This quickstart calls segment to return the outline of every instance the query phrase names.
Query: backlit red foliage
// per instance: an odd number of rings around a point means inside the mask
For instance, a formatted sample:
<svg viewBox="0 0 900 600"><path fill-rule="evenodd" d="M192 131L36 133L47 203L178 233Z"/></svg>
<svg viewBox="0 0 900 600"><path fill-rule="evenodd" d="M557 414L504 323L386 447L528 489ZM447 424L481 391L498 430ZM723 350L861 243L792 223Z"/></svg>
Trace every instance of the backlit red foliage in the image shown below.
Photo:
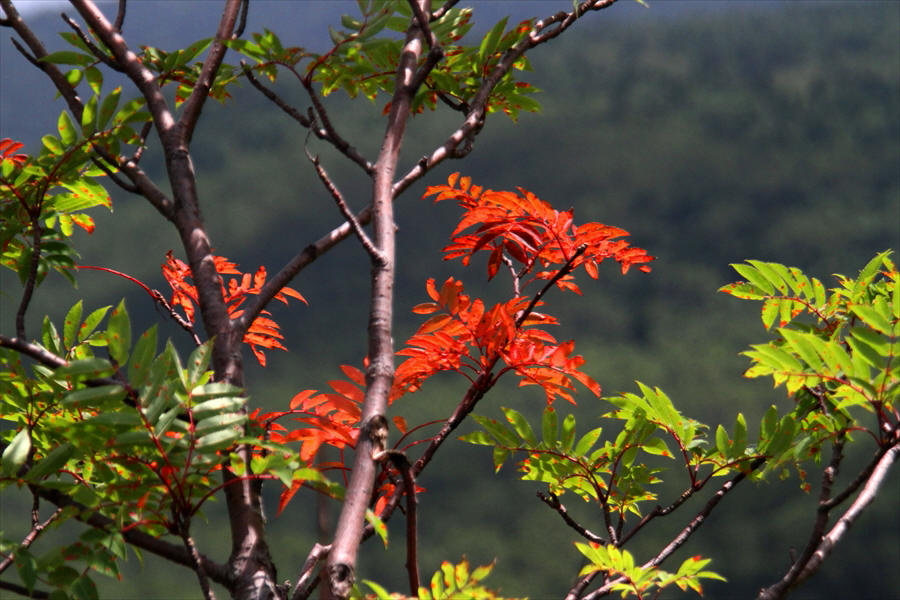
<svg viewBox="0 0 900 600"><path fill-rule="evenodd" d="M266 269L262 266L253 274L239 272L236 264L221 256L213 256L215 267L220 277L223 296L229 315L233 319L239 318L243 313L242 306L248 295L257 295L266 281ZM162 266L162 272L173 291L171 302L172 308L181 307L187 320L193 323L195 316L195 307L198 303L197 291L191 280L192 276L190 267L182 261L174 257L171 251L166 254L166 261ZM267 316L269 312L263 311L261 315L254 319L243 339L249 346L260 364L265 367L266 361L263 349L275 348L285 350L278 324ZM285 286L275 295L276 299L286 304L288 296L306 302L302 295L292 288ZM232 276L226 280L223 276Z"/></svg>

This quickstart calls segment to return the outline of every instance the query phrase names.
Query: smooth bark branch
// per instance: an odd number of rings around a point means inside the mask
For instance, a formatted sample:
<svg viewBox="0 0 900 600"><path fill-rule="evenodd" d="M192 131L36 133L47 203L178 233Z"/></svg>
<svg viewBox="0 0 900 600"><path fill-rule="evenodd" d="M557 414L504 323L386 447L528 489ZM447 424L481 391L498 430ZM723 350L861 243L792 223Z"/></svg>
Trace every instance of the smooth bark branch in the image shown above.
<svg viewBox="0 0 900 600"><path fill-rule="evenodd" d="M350 593L355 577L356 556L365 528L365 513L372 492L380 455L386 450L387 422L385 415L394 375L394 353L392 336L395 241L392 184L398 158L415 91L416 67L423 50L423 33L413 18L408 30L396 77L395 89L382 146L376 164L373 191L373 226L374 244L384 260L373 261L371 297L368 332L368 353L367 388L361 416L361 428L356 447L353 469L328 560L327 571L330 590L337 598L346 598ZM430 13L430 0L419 0L421 9Z"/></svg>
<svg viewBox="0 0 900 600"><path fill-rule="evenodd" d="M793 568L777 583L760 591L757 600L776 600L786 597L789 591L817 572L825 560L863 511L876 497L893 463L900 458L900 440L888 448L876 465L856 499L838 520L828 533L822 537L809 558L797 574Z"/></svg>
<svg viewBox="0 0 900 600"><path fill-rule="evenodd" d="M219 275L216 271L210 242L202 219L194 171L189 148L189 140L224 54L223 39L231 35L240 5L239 0L227 0L217 32L217 38L204 65L198 86L190 97L181 120L176 123L154 74L145 67L95 5L87 0L71 0L81 15L108 48L146 100L162 145L167 173L174 199L173 222L181 239L198 294L198 302L207 338L215 338L212 361L215 380L243 386L243 371L240 347L242 336L235 333L223 299ZM244 479L235 483L233 474L223 469L224 490L232 540L232 549L229 565L234 582L233 593L238 598L282 597L265 538L261 498L261 482ZM246 464L250 463L249 449L240 446L236 451L243 456Z"/></svg>
<svg viewBox="0 0 900 600"><path fill-rule="evenodd" d="M144 97L162 141L175 124L174 118L162 93L154 74L146 68L135 53L129 48L124 39L114 25L109 22L98 8L89 0L71 0L72 4L86 22L112 53L116 60Z"/></svg>
<svg viewBox="0 0 900 600"><path fill-rule="evenodd" d="M183 112L179 120L179 124L183 129L182 134L186 143L190 143L193 133L214 81L225 55L227 48L224 42L232 39L243 0L226 0L223 12L214 40L209 49L200 74L189 97L184 103Z"/></svg>
<svg viewBox="0 0 900 600"><path fill-rule="evenodd" d="M561 13L567 17L562 18L557 15L540 21L533 31L534 39L526 38L501 60L482 85L462 125L448 137L446 141L429 155L418 161L414 167L392 185L391 194L395 199L415 182L436 166L448 158L459 158L468 154L472 148L471 142L483 127L486 114L486 107L490 94L502 78L525 52L557 36L589 10L600 10L613 4L616 0L592 0L582 3L587 6L571 13ZM238 331L245 331L281 288L286 285L302 270L323 254L352 234L350 223L343 223L299 252L266 283L243 315L236 323ZM332 139L326 130L313 127L311 121L262 84L248 73L248 78L255 87L304 127L310 128L317 137L330 142L339 150L370 173L373 167L350 146L343 147L340 139ZM360 225L367 225L372 219L371 205L359 213L356 218ZM560 24L557 28L540 36L536 34L558 20ZM456 2L452 2L435 12L433 17L439 18Z"/></svg>

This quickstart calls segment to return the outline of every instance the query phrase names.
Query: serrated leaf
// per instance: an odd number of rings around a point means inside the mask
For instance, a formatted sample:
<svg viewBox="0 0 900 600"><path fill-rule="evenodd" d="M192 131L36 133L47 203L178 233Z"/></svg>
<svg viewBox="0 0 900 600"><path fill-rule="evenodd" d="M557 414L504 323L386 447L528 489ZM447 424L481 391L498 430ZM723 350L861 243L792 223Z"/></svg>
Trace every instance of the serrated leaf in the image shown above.
<svg viewBox="0 0 900 600"><path fill-rule="evenodd" d="M735 270L758 290L767 295L771 295L774 291L774 285L754 267L749 265L735 263L731 265Z"/></svg>
<svg viewBox="0 0 900 600"><path fill-rule="evenodd" d="M217 450L228 446L241 437L242 431L239 429L228 428L215 431L198 439L195 445L195 449L200 452L213 452Z"/></svg>
<svg viewBox="0 0 900 600"><path fill-rule="evenodd" d="M240 410L245 404L247 399L243 397L231 396L229 397L219 397L202 402L194 406L192 410L195 419L203 418L210 413L233 412Z"/></svg>
<svg viewBox="0 0 900 600"><path fill-rule="evenodd" d="M195 433L205 435L217 430L225 428L239 425L247 420L247 415L240 413L225 413L216 415L200 420L195 427Z"/></svg>

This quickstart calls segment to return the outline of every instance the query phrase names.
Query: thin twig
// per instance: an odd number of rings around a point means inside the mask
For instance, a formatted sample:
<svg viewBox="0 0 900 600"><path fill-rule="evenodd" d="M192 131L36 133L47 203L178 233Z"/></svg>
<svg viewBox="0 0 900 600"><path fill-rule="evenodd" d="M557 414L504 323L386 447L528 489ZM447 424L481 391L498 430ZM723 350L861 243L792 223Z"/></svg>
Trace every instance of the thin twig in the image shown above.
<svg viewBox="0 0 900 600"><path fill-rule="evenodd" d="M78 520L97 529L110 532L118 530L127 543L151 553L162 557L174 563L193 568L194 560L184 548L146 533L135 527L120 531L115 521L86 506L75 501L69 496L55 489L38 488L37 492L40 497L48 500L60 508L71 506L78 509L74 516ZM232 585L232 577L226 566L213 561L201 554L199 558L205 571L213 581L221 584L230 589Z"/></svg>
<svg viewBox="0 0 900 600"><path fill-rule="evenodd" d="M699 512L681 532L653 558L642 565L641 568L645 569L659 566L687 541L690 536L703 524L708 516L728 493L737 485L746 478L748 474L759 468L765 462L765 458L759 458L751 463L748 471L739 473L720 487ZM606 582L603 586L583 597L587 600L595 600L609 592L615 584L622 582L622 577ZM566 600L577 598L574 586L567 595Z"/></svg>
<svg viewBox="0 0 900 600"><path fill-rule="evenodd" d="M825 560L862 512L875 498L892 465L900 456L900 441L896 441L883 454L868 478L864 487L856 499L841 516L827 534L819 538L808 558L801 556L803 563L798 569L796 563L780 581L773 585L760 591L756 600L778 600L785 597L788 592L817 572Z"/></svg>
<svg viewBox="0 0 900 600"><path fill-rule="evenodd" d="M363 229L356 217L347 204L342 194L321 165L318 156L313 156L305 149L306 156L313 166L320 180L334 200L339 210L349 224L365 250L376 263L384 261L383 253L378 250Z"/></svg>
<svg viewBox="0 0 900 600"><path fill-rule="evenodd" d="M65 13L61 13L61 17L88 48L95 57L108 67L118 72L123 72L124 70L120 64L119 64L105 52L99 48L81 28L78 24ZM115 28L120 31L120 26Z"/></svg>
<svg viewBox="0 0 900 600"><path fill-rule="evenodd" d="M16 313L16 336L21 339L26 339L25 326L25 314L29 306L34 290L36 283L40 261L42 229L36 216L32 216L32 230L33 228L31 256L28 274L21 297L20 303Z"/></svg>
<svg viewBox="0 0 900 600"><path fill-rule="evenodd" d="M0 589L4 589L15 593L23 597L44 600L50 598L50 593L42 590L33 589L29 591L28 589L23 586L9 582L4 581L0 581Z"/></svg>
<svg viewBox="0 0 900 600"><path fill-rule="evenodd" d="M184 517L179 522L180 535L189 554L194 564L194 568L205 600L216 600L215 592L210 587L209 579L204 569L200 554L192 537L189 532L189 526L190 522L188 518Z"/></svg>
<svg viewBox="0 0 900 600"><path fill-rule="evenodd" d="M127 0L119 0L118 5L117 14L115 20L113 24L114 29L121 32L124 21L126 14L126 8Z"/></svg>
<svg viewBox="0 0 900 600"><path fill-rule="evenodd" d="M781 580L760 593L760 598L779 598L792 587L820 544L827 525L830 509L829 502L832 488L840 463L843 458L843 450L845 439L843 436L833 442L832 449L832 458L828 466L824 469L815 521L806 546L799 557L792 557L792 564Z"/></svg>
<svg viewBox="0 0 900 600"><path fill-rule="evenodd" d="M304 600L309 597L313 590L319 582L319 576L315 574L315 568L319 562L326 558L331 549L331 545L324 545L316 543L313 547L304 564L301 570L300 576L291 596L291 600Z"/></svg>
<svg viewBox="0 0 900 600"><path fill-rule="evenodd" d="M43 522L33 522L32 528L19 545L18 549L27 549L50 524L61 516L63 509L59 507L54 513ZM12 553L0 563L0 575L15 561L14 553ZM38 497L35 495L35 502L37 502Z"/></svg>
<svg viewBox="0 0 900 600"><path fill-rule="evenodd" d="M409 579L410 595L417 596L419 587L419 577L417 553L417 500L415 488L415 481L410 462L404 452L393 450L388 452L388 457L394 466L401 474L403 480L407 502L406 520L407 526L406 538L407 546L407 556L406 565Z"/></svg>
<svg viewBox="0 0 900 600"><path fill-rule="evenodd" d="M572 518L568 513L567 509L560 502L557 495L553 493L546 495L539 491L537 494L538 498L558 513L565 522L580 535L591 542L603 544L607 544L606 540L583 527Z"/></svg>
<svg viewBox="0 0 900 600"><path fill-rule="evenodd" d="M238 23L233 34L232 38L235 39L239 38L243 34L246 27L248 14L249 10L249 4L250 0L242 0L242 4L241 11Z"/></svg>
<svg viewBox="0 0 900 600"><path fill-rule="evenodd" d="M322 128L314 127L314 120L308 116L304 115L294 107L289 104L273 91L258 80L243 60L242 65L250 83L304 128L310 129L316 137L329 143L348 158L359 166L370 176L374 173L374 165L359 153L359 151L337 133L331 124L324 106L319 102L314 92L304 84L304 86L312 100L323 126ZM296 72L292 71L300 80L303 85L303 79Z"/></svg>

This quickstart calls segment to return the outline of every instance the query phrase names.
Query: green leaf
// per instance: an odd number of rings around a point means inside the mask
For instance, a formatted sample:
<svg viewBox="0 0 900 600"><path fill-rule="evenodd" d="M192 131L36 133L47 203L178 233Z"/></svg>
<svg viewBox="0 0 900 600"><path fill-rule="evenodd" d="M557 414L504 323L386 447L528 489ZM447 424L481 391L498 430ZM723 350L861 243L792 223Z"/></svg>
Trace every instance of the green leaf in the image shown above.
<svg viewBox="0 0 900 600"><path fill-rule="evenodd" d="M244 397L233 396L229 397L220 397L205 401L195 405L192 410L195 420L202 418L209 413L234 412L241 409L248 399Z"/></svg>
<svg viewBox="0 0 900 600"><path fill-rule="evenodd" d="M859 304L851 307L852 312L867 325L871 328L885 335L892 335L892 326L890 322L890 315L885 302L879 305L873 304L874 305Z"/></svg>
<svg viewBox="0 0 900 600"><path fill-rule="evenodd" d="M51 153L55 155L59 155L63 154L64 148L59 139L50 134L46 134L41 139L42 143ZM8 177L8 174L3 175Z"/></svg>
<svg viewBox="0 0 900 600"><path fill-rule="evenodd" d="M25 479L30 482L36 483L46 476L57 471L68 462L75 452L75 448L70 442L65 442L53 449L41 460L34 465L26 474Z"/></svg>
<svg viewBox="0 0 900 600"><path fill-rule="evenodd" d="M71 407L84 406L94 408L99 408L108 403L119 402L126 396L126 390L122 385L112 384L81 389L70 393L65 396L62 401L62 405L66 407Z"/></svg>
<svg viewBox="0 0 900 600"><path fill-rule="evenodd" d="M558 425L558 418L556 413L552 407L548 406L543 412L542 421L542 434L543 442L549 447L554 447L558 438L557 423Z"/></svg>
<svg viewBox="0 0 900 600"><path fill-rule="evenodd" d="M112 374L113 368L111 364L108 360L96 357L89 358L71 361L66 365L55 370L54 375L55 378L86 376L90 378L100 377Z"/></svg>
<svg viewBox="0 0 900 600"><path fill-rule="evenodd" d="M730 264L738 273L759 290L767 295L771 295L774 291L774 287L770 281L751 265L739 264Z"/></svg>
<svg viewBox="0 0 900 600"><path fill-rule="evenodd" d="M39 62L43 62L61 65L72 65L85 66L89 65L96 60L92 57L75 51L57 51L49 54L39 59Z"/></svg>
<svg viewBox="0 0 900 600"><path fill-rule="evenodd" d="M95 96L99 96L100 95L103 83L103 75L101 71L94 66L85 69L84 74L90 88Z"/></svg>
<svg viewBox="0 0 900 600"><path fill-rule="evenodd" d="M117 86L103 101L100 107L96 122L96 126L98 130L105 128L115 113L121 94L122 90L121 86Z"/></svg>
<svg viewBox="0 0 900 600"><path fill-rule="evenodd" d="M197 440L195 448L198 452L209 453L228 446L241 437L242 431L239 429L228 428L215 431Z"/></svg>
<svg viewBox="0 0 900 600"><path fill-rule="evenodd" d="M130 322L125 305L124 298L110 315L105 336L108 343L108 350L111 357L118 365L125 365L128 359L131 342L131 329Z"/></svg>
<svg viewBox="0 0 900 600"><path fill-rule="evenodd" d="M372 509L366 509L365 518L368 523L372 526L374 531L381 539L386 549L388 546L388 530L386 525L381 518L376 515Z"/></svg>
<svg viewBox="0 0 900 600"><path fill-rule="evenodd" d="M649 454L662 456L670 458L674 458L668 447L663 439L656 437L652 437L643 442L642 449Z"/></svg>
<svg viewBox="0 0 900 600"><path fill-rule="evenodd" d="M157 344L157 326L153 325L139 337L131 355L128 367L128 376L129 380L133 386L138 387L143 386L149 375L153 360L156 354Z"/></svg>
<svg viewBox="0 0 900 600"><path fill-rule="evenodd" d="M575 428L576 422L574 414L569 414L563 419L562 430L562 435L560 439L563 450L567 452L571 449L575 438Z"/></svg>
<svg viewBox="0 0 900 600"><path fill-rule="evenodd" d="M90 315L85 319L78 332L78 342L83 342L96 328L103 319L111 306L105 306L92 311Z"/></svg>
<svg viewBox="0 0 900 600"><path fill-rule="evenodd" d="M745 419L742 413L737 414L734 430L734 437L732 447L732 456L736 457L741 456L744 454L747 444L747 428Z"/></svg>
<svg viewBox="0 0 900 600"><path fill-rule="evenodd" d="M726 457L729 457L729 450L730 446L728 434L722 425L719 424L716 431L716 448L719 453Z"/></svg>
<svg viewBox="0 0 900 600"><path fill-rule="evenodd" d="M480 425L492 436L496 439L499 444L508 447L517 447L519 439L511 431L495 420L473 414L473 419Z"/></svg>
<svg viewBox="0 0 900 600"><path fill-rule="evenodd" d="M13 439L3 452L1 461L2 463L2 470L5 475L14 476L25 462L27 459L31 450L31 437L28 429L24 428L15 435Z"/></svg>
<svg viewBox="0 0 900 600"><path fill-rule="evenodd" d="M586 433L578 442L573 453L576 456L584 456L598 440L602 433L602 427L598 427Z"/></svg>
<svg viewBox="0 0 900 600"><path fill-rule="evenodd" d="M85 574L80 577L72 584L71 589L76 600L99 600L99 595L96 586L91 578Z"/></svg>
<svg viewBox="0 0 900 600"><path fill-rule="evenodd" d="M92 96L83 106L81 122L82 131L84 136L89 136L95 132L98 104L98 96Z"/></svg>
<svg viewBox="0 0 900 600"><path fill-rule="evenodd" d="M478 63L483 66L486 62L487 58L493 55L504 32L508 18L505 17L495 24L482 40L478 52Z"/></svg>
<svg viewBox="0 0 900 600"><path fill-rule="evenodd" d="M215 415L199 421L195 427L195 432L199 435L205 435L223 428L238 426L247 420L247 416L242 413L225 413Z"/></svg>
<svg viewBox="0 0 900 600"><path fill-rule="evenodd" d="M207 370L211 357L212 339L200 345L192 352L187 361L188 374L187 375L190 387L194 387L200 383L201 375Z"/></svg>
<svg viewBox="0 0 900 600"><path fill-rule="evenodd" d="M66 316L64 321L63 344L69 350L75 343L78 328L81 323L82 312L83 308L81 299L76 304L71 307Z"/></svg>
<svg viewBox="0 0 900 600"><path fill-rule="evenodd" d="M526 441L529 446L536 446L538 442L531 427L523 415L513 409L503 408L502 409L507 419L512 425L519 437Z"/></svg>

